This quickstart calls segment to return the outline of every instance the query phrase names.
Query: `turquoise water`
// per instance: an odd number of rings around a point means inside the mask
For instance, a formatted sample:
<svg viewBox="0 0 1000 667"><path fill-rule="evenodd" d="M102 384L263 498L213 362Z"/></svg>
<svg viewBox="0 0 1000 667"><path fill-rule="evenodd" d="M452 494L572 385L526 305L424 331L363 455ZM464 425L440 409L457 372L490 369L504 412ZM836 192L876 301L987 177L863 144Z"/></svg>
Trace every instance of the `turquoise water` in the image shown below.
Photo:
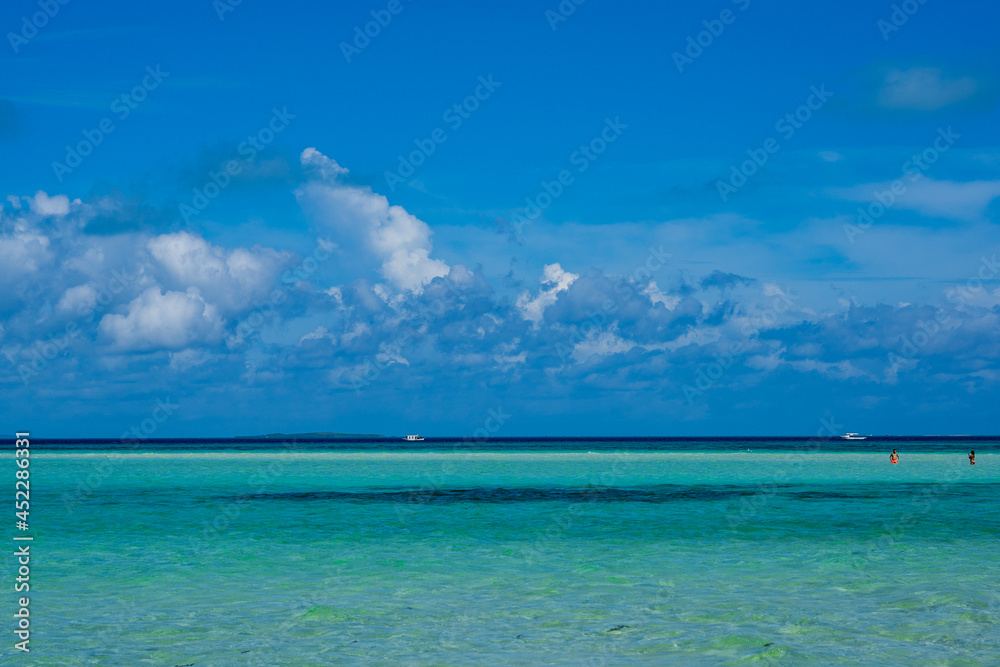
<svg viewBox="0 0 1000 667"><path fill-rule="evenodd" d="M1000 558L1000 454L980 453L973 468L962 453L903 453L900 465L890 466L885 453L617 452L137 452L118 454L36 451L32 463L33 571L32 654L16 659L22 665L606 665L661 665L996 665L1000 651Z"/></svg>

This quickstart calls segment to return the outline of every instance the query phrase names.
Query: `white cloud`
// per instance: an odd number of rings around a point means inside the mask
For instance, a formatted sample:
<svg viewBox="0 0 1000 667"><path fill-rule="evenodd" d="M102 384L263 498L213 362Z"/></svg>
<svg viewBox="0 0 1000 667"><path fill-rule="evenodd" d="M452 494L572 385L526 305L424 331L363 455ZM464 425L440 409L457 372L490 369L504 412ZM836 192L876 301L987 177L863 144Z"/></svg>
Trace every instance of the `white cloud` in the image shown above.
<svg viewBox="0 0 1000 667"><path fill-rule="evenodd" d="M653 304L659 303L663 303L667 310L673 311L676 306L680 303L680 297L663 293L660 289L655 281L650 280L646 287L641 292L648 297Z"/></svg>
<svg viewBox="0 0 1000 667"><path fill-rule="evenodd" d="M318 326L317 328L310 332L303 335L299 340L299 344L311 340L322 340L327 339L336 344L337 335L329 333L326 327L322 326Z"/></svg>
<svg viewBox="0 0 1000 667"><path fill-rule="evenodd" d="M527 353L523 351L515 355L507 354L494 354L493 359L497 366L501 371L506 372L517 366L524 366L527 360Z"/></svg>
<svg viewBox="0 0 1000 667"><path fill-rule="evenodd" d="M366 336L371 334L371 328L366 323L358 322L354 324L353 328L348 331L341 336L341 345L347 345L356 338Z"/></svg>
<svg viewBox="0 0 1000 667"><path fill-rule="evenodd" d="M884 108L898 110L934 111L972 97L980 88L979 83L973 77L949 77L940 68L924 67L914 67L906 70L892 69L886 76L878 96L878 104Z"/></svg>
<svg viewBox="0 0 1000 667"><path fill-rule="evenodd" d="M314 148L310 147L305 149L301 155L301 163L307 170L311 170L321 181L335 181L338 177L348 174L349 170L339 165L335 160L324 155Z"/></svg>
<svg viewBox="0 0 1000 667"><path fill-rule="evenodd" d="M834 151L822 151L818 153L818 154L821 159L827 162L837 162L843 159L843 155L840 154Z"/></svg>
<svg viewBox="0 0 1000 667"><path fill-rule="evenodd" d="M813 371L837 380L844 380L852 378L865 378L871 380L877 380L877 378L870 376L856 367L849 361L840 361L833 363L829 363L814 359L806 359L789 362L791 367L800 372L809 372Z"/></svg>
<svg viewBox="0 0 1000 667"><path fill-rule="evenodd" d="M375 355L376 361L383 366L389 366L393 364L400 364L406 366L410 365L409 360L401 355L398 345L393 342L382 342L379 347L379 353Z"/></svg>
<svg viewBox="0 0 1000 667"><path fill-rule="evenodd" d="M65 195L48 196L44 191L39 190L33 198L28 197L30 205L31 211L42 216L55 216L66 215L70 209L70 203L69 198Z"/></svg>
<svg viewBox="0 0 1000 667"><path fill-rule="evenodd" d="M527 290L518 297L517 306L524 318L537 324L541 321L545 308L555 303L558 293L567 290L572 283L579 278L579 275L563 271L559 263L544 266L540 290L537 296L533 300Z"/></svg>
<svg viewBox="0 0 1000 667"><path fill-rule="evenodd" d="M130 302L127 308L127 314L107 314L101 320L98 331L110 338L117 347L127 350L144 350L160 348L173 349L185 348L194 344L216 342L222 338L223 323L215 307L205 301L194 288L186 292L168 291L164 294L159 287L151 287Z"/></svg>
<svg viewBox="0 0 1000 667"><path fill-rule="evenodd" d="M921 214L974 222L982 220L986 209L993 199L1000 195L1000 181L977 181L961 183L950 181L936 181L922 178L900 201L900 207L911 209Z"/></svg>
<svg viewBox="0 0 1000 667"><path fill-rule="evenodd" d="M169 353L170 365L171 369L181 372L186 372L198 366L202 365L210 360L210 355L206 350L186 349Z"/></svg>
<svg viewBox="0 0 1000 667"><path fill-rule="evenodd" d="M450 267L442 261L429 258L432 248L430 227L398 205L390 205L386 198L367 187L351 186L338 181L348 171L311 147L302 152L302 164L320 177L297 189L299 200L308 206L318 222L338 234L339 245L365 252L380 263L379 270L382 276L397 288L418 292L434 278L447 275Z"/></svg>
<svg viewBox="0 0 1000 667"><path fill-rule="evenodd" d="M96 245L75 256L64 257L61 263L63 267L82 273L92 275L102 273L105 269L105 255L104 250L100 245Z"/></svg>
<svg viewBox="0 0 1000 667"><path fill-rule="evenodd" d="M910 210L929 217L938 217L969 222L978 222L983 220L987 208L993 200L1000 195L1000 180L961 182L933 180L925 177L911 183L908 178L902 181L906 189L900 195L894 196L890 208ZM831 190L834 195L850 201L865 202L877 201L876 193L881 193L884 198L887 191L890 195L891 182L863 184L851 187Z"/></svg>
<svg viewBox="0 0 1000 667"><path fill-rule="evenodd" d="M8 270L0 271L0 282L11 281L19 274L34 273L53 258L53 242L58 240L61 234L59 222L44 231L39 224L39 218L54 215L62 215L69 211L69 201L65 194L50 198L44 191L38 191L35 197L23 197L31 204L32 215L19 206L14 207L17 212L13 215L5 215L0 208L0 266Z"/></svg>
<svg viewBox="0 0 1000 667"><path fill-rule="evenodd" d="M760 371L769 372L774 370L783 363L782 349L771 351L767 355L762 354L749 356L744 363L746 367Z"/></svg>
<svg viewBox="0 0 1000 667"><path fill-rule="evenodd" d="M610 331L601 331L596 333L589 334L586 338L575 345L571 357L578 363L583 363L591 357L596 355L604 357L628 351L636 346L635 342L625 340Z"/></svg>
<svg viewBox="0 0 1000 667"><path fill-rule="evenodd" d="M57 310L68 313L78 314L92 311L95 307L97 302L97 292L92 286L84 284L73 287L66 290L57 305Z"/></svg>
<svg viewBox="0 0 1000 667"><path fill-rule="evenodd" d="M788 295L777 284L771 283L764 283L762 286L762 294L766 297L780 297L787 298Z"/></svg>
<svg viewBox="0 0 1000 667"><path fill-rule="evenodd" d="M200 236L186 232L159 235L149 240L146 245L150 253L179 289L197 288L201 294L227 311L239 310L264 297L274 284L278 274L290 258L290 254L267 248L255 247L251 249L240 248L230 251L211 244Z"/></svg>
<svg viewBox="0 0 1000 667"><path fill-rule="evenodd" d="M3 234L0 238L0 266L7 267L15 270L7 270L0 272L0 281L14 278L16 274L33 273L48 261L50 241L48 237L25 226L18 224L12 234Z"/></svg>

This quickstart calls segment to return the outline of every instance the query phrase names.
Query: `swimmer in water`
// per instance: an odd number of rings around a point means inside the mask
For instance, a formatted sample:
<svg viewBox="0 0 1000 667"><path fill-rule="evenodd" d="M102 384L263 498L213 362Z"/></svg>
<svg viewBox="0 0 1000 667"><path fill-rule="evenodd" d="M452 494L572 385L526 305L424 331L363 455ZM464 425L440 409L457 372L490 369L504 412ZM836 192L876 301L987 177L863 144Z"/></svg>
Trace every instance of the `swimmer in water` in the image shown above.
<svg viewBox="0 0 1000 667"><path fill-rule="evenodd" d="M890 456L890 461L893 465L894 464L898 463L898 456L895 449L894 448Z"/></svg>
<svg viewBox="0 0 1000 667"><path fill-rule="evenodd" d="M970 465L975 465L975 454L974 450L971 450L969 455L968 457L970 461Z"/></svg>

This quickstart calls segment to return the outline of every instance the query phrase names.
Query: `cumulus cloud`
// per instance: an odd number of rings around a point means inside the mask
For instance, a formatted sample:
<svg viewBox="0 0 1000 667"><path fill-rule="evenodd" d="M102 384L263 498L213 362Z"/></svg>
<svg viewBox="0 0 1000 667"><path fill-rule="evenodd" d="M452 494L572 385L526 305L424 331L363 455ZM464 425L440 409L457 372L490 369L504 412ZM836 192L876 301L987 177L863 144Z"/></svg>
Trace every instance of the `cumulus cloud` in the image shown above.
<svg viewBox="0 0 1000 667"><path fill-rule="evenodd" d="M57 310L67 313L75 313L92 311L96 305L98 296L97 291L90 285L85 284L73 287L66 290L57 305Z"/></svg>
<svg viewBox="0 0 1000 667"><path fill-rule="evenodd" d="M43 191L39 190L33 198L28 198L30 207L33 212L43 216L66 215L70 210L70 203L69 198L65 195L57 195L51 197Z"/></svg>
<svg viewBox="0 0 1000 667"><path fill-rule="evenodd" d="M59 241L74 236L79 230L79 221L66 218L74 210L85 215L86 209L79 200L71 200L65 195L49 195L40 189L34 196L23 197L9 196L10 209L0 212L0 266L15 267L16 271L0 271L0 282L12 280L16 274L34 273L53 260L57 252L54 246ZM73 244L78 246L86 244Z"/></svg>
<svg viewBox="0 0 1000 667"><path fill-rule="evenodd" d="M152 237L146 245L157 264L165 273L165 282L178 289L185 290L195 286L201 294L227 312L242 310L267 294L275 283L278 273L290 262L291 254L257 246L250 249L240 248L229 250L213 245L200 236L185 231Z"/></svg>
<svg viewBox="0 0 1000 667"><path fill-rule="evenodd" d="M349 252L362 252L377 264L379 273L395 288L419 293L432 279L447 275L450 267L443 261L431 258L433 233L428 225L397 205L390 205L386 197L374 192L370 188L345 184L342 179L348 172L334 160L323 155L312 147L302 152L301 162L313 179L297 190L297 196L319 226L335 234L337 243Z"/></svg>
<svg viewBox="0 0 1000 667"><path fill-rule="evenodd" d="M326 182L335 181L339 177L348 174L349 170L339 165L335 160L324 155L314 148L310 147L305 149L301 155L301 162L305 170L314 177Z"/></svg>
<svg viewBox="0 0 1000 667"><path fill-rule="evenodd" d="M672 311L680 303L681 299L679 296L666 294L659 287L656 282L651 280L644 289L642 293L648 297L653 304L662 303L667 310Z"/></svg>
<svg viewBox="0 0 1000 667"><path fill-rule="evenodd" d="M170 352L168 356L170 360L170 368L180 372L185 372L202 365L210 360L210 355L206 350L190 349L185 349L175 352Z"/></svg>
<svg viewBox="0 0 1000 667"><path fill-rule="evenodd" d="M841 229L829 220L786 234L781 245L763 243L754 223L682 221L647 228L640 225L562 227L549 234L540 226L527 255L514 264L518 280L501 280L507 261L486 268L433 260L430 227L369 189L347 184L347 171L315 150L301 157L311 179L298 189L299 199L320 225L335 232L338 248L322 246L335 257L322 270L356 257L368 269L345 281L321 272L290 286L279 277L293 255L276 249L225 247L194 232L89 234L85 223L87 205L53 196L16 197L3 211L0 254L38 269L17 285L0 290L5 314L0 362L15 368L75 313L97 310L93 323L77 317L82 329L70 358L51 360L53 366L95 361L92 370L117 362L148 374L190 373L227 389L251 382L259 386L291 379L342 394L362 387L398 397L436 381L450 387L517 387L526 396L560 397L563 390L621 395L641 389L657 405L678 400L694 414L682 388L697 381L698 370L725 363L724 373L705 391L704 400L722 402L747 389L772 384L760 400L770 400L797 382L871 392L901 379L922 388L960 381L978 389L992 387L1000 376L996 285L988 282L954 296L962 303L946 312L952 318L924 342L921 333L938 312L913 290L893 295L891 305L871 305L879 296L801 280L779 286L772 281L795 272L781 261ZM981 248L995 245L995 225L979 225L979 233L934 237L926 229L897 229L891 243L857 244L852 258L860 263L865 252L884 275L897 275L914 265L927 266L927 282L979 274ZM926 180L906 204L968 217L982 213L998 191L996 182L953 183ZM667 241L680 262L649 270L644 251L614 266L571 273L552 259L572 254L580 266L608 266L604 238L636 250ZM284 284L288 297L254 325L253 344L227 347L220 342L248 317L258 296ZM116 267L135 277L112 293L105 289ZM522 279L533 274L538 283L526 291ZM423 250L411 265L396 259ZM981 270L997 273L993 259ZM885 225L870 232L890 234Z"/></svg>
<svg viewBox="0 0 1000 667"><path fill-rule="evenodd" d="M540 290L533 299L527 290L518 296L517 305L524 318L537 324L542 320L546 308L556 302L557 297L559 293L565 291L578 279L579 275L564 271L558 262L544 267Z"/></svg>
<svg viewBox="0 0 1000 667"><path fill-rule="evenodd" d="M587 338L575 345L571 356L577 363L583 363L595 356L604 357L626 352L636 346L635 342L623 339L611 331L601 331L596 333L588 334Z"/></svg>
<svg viewBox="0 0 1000 667"><path fill-rule="evenodd" d="M216 245L197 234L185 232L152 236L136 230L94 234L88 225L108 204L106 196L96 203L40 191L31 196L11 196L0 212L0 267L17 269L0 271L0 311L5 313L8 330L17 333L11 344L29 346L53 336L63 336L64 326L76 324L74 338L78 344L89 344L99 337L114 344L116 351L174 349L188 341L201 344L215 340L220 328L235 326L240 315L267 299L277 285L280 273L290 265L296 254L258 246L227 248ZM158 313L177 314L176 322Z"/></svg>
<svg viewBox="0 0 1000 667"><path fill-rule="evenodd" d="M110 339L116 347L123 350L180 349L201 343L215 343L222 338L223 322L214 306L206 302L194 288L186 292L168 291L164 293L159 287L151 287L130 302L126 314L107 314L100 320L99 331Z"/></svg>
<svg viewBox="0 0 1000 667"><path fill-rule="evenodd" d="M9 267L16 270L0 272L4 274L0 280L11 279L18 273L32 273L38 271L41 266L48 261L49 255L48 249L51 242L46 235L22 225L16 225L13 229L0 235L0 266Z"/></svg>

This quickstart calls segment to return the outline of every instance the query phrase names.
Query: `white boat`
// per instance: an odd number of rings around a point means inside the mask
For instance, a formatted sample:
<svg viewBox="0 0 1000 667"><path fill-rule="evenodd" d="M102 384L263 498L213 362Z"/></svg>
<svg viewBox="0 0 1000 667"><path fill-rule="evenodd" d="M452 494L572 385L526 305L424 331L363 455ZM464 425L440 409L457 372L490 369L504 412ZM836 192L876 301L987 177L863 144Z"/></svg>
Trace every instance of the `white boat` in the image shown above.
<svg viewBox="0 0 1000 667"><path fill-rule="evenodd" d="M842 439L849 440L865 440L867 436L861 436L857 433L850 432L852 433L847 433L839 437Z"/></svg>
<svg viewBox="0 0 1000 667"><path fill-rule="evenodd" d="M407 435L405 439L407 441L422 441L425 439L416 434L412 434L414 435Z"/></svg>

